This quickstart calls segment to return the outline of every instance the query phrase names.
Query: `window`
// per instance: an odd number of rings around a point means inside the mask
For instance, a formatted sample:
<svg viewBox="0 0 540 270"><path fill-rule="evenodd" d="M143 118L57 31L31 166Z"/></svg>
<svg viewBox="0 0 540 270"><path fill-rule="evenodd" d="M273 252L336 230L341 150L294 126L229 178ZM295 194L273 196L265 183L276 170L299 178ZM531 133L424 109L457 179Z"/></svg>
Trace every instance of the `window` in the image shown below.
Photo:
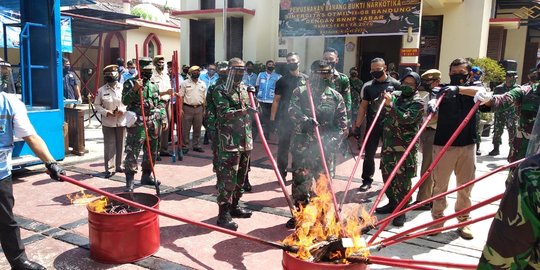
<svg viewBox="0 0 540 270"><path fill-rule="evenodd" d="M143 56L153 57L156 55L160 55L161 53L161 42L157 35L153 33L150 33L145 40L143 44Z"/></svg>
<svg viewBox="0 0 540 270"><path fill-rule="evenodd" d="M440 54L441 38L443 18L442 16L423 16L422 18L420 44L420 50L419 63L421 64L420 68L420 72L424 72L429 69L437 69L439 66L439 58Z"/></svg>
<svg viewBox="0 0 540 270"><path fill-rule="evenodd" d="M201 0L200 3L200 8L201 10L210 9L215 9L216 3L216 1L214 0Z"/></svg>
<svg viewBox="0 0 540 270"><path fill-rule="evenodd" d="M228 0L227 3L227 7L230 8L243 8L244 6L244 0Z"/></svg>
<svg viewBox="0 0 540 270"><path fill-rule="evenodd" d="M151 58L154 58L155 54L155 46L153 41L150 41L148 45L148 52L147 56Z"/></svg>

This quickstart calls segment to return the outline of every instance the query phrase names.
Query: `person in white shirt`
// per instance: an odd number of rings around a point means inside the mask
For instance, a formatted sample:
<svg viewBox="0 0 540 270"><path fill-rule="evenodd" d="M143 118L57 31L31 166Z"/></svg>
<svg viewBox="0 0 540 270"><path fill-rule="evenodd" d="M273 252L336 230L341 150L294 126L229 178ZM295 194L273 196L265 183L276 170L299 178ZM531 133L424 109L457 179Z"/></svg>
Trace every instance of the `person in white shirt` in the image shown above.
<svg viewBox="0 0 540 270"><path fill-rule="evenodd" d="M122 102L122 93L123 87L118 81L119 74L117 65L110 65L103 68L103 73L106 84L99 88L95 101L95 107L102 117L102 130L104 138L104 156L105 178L109 178L114 174L110 169L115 167L115 172L123 172L122 163L123 157L124 143L126 135L126 119L125 117L126 107Z"/></svg>
<svg viewBox="0 0 540 270"><path fill-rule="evenodd" d="M153 63L155 67L153 74L150 80L155 83L158 87L160 95L160 99L164 101L164 106L166 113L166 119L162 119L167 123L170 123L170 118L172 114L171 109L170 98L171 100L170 94L172 91L171 80L165 68L165 61L163 55L158 55L153 58ZM169 124L166 129L160 129L160 137L159 146L160 156L171 156L171 153L168 152L168 144L170 136L169 133ZM156 160L160 160L159 156Z"/></svg>

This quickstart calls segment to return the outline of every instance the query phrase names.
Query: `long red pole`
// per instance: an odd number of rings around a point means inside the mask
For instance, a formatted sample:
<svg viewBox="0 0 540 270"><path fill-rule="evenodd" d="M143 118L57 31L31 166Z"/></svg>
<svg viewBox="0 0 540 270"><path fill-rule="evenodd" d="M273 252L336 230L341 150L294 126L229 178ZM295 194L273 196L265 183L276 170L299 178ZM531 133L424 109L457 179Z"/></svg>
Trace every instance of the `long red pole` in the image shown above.
<svg viewBox="0 0 540 270"><path fill-rule="evenodd" d="M415 204L405 209L403 209L394 214L390 215L379 221L377 223L375 226L377 226L402 214L420 207L428 203L432 202L449 194L457 191L474 184L496 173L507 169L515 166L522 162L524 159L519 160L498 168L483 175L479 177L460 186L425 200Z"/></svg>
<svg viewBox="0 0 540 270"><path fill-rule="evenodd" d="M280 186L289 206L291 213L294 218L295 207L290 196L287 191L284 181L278 169L277 164L272 154L265 137L258 112L256 108L255 98L254 100L253 92L248 91L249 98L253 109L257 111L254 114L255 122L259 131L259 134L261 138L261 141L270 161L275 174L278 180Z"/></svg>
<svg viewBox="0 0 540 270"><path fill-rule="evenodd" d="M383 257L379 256L374 256L372 255L368 257L371 262L373 259L392 262L397 262L410 264L425 265L442 267L449 268L470 269L476 269L477 265L466 264L456 263L443 262L439 262L420 260L415 260L396 258Z"/></svg>
<svg viewBox="0 0 540 270"><path fill-rule="evenodd" d="M421 135L427 127L434 114L432 111L426 118L423 124L420 128L400 159L391 172L386 181L383 187L377 197L369 213L372 216L378 204L393 180L397 174L398 170L399 170L414 147ZM438 108L440 104L445 96L444 92L437 100L435 107Z"/></svg>
<svg viewBox="0 0 540 270"><path fill-rule="evenodd" d="M170 120L170 124L169 131L171 136L170 141L171 139L172 157L171 159L174 164L176 162L175 139L174 131L175 129L175 116L174 114L176 103L172 101L176 101L176 96L174 92L170 95L170 106L171 107L167 109L170 109L168 114L171 119ZM175 52L173 52L171 64L171 73L172 78L175 78L175 82L178 78L177 74L177 70L175 68L176 65L175 60Z"/></svg>
<svg viewBox="0 0 540 270"><path fill-rule="evenodd" d="M332 186L332 179L330 175L326 161L326 158L318 124L314 128L316 137L318 142L319 150L321 157L322 164L325 172L326 177L328 180L328 187L332 197L332 200L335 212L336 220L340 223L340 214L338 205ZM316 122L316 112L314 104L313 99L311 88L309 81L307 81L306 86L308 98L312 115L312 117Z"/></svg>
<svg viewBox="0 0 540 270"><path fill-rule="evenodd" d="M196 221L191 220L183 217L164 212L154 208L138 203L116 195L100 189L91 186L85 183L63 175L60 175L60 180L70 183L99 194L122 203L129 205L136 208L150 212L176 220L203 228L216 231L241 238L259 243L270 246L276 248L288 251L296 251L288 246L284 245L280 243L269 241L256 237L230 230L217 226Z"/></svg>
<svg viewBox="0 0 540 270"><path fill-rule="evenodd" d="M428 168L421 178L416 184L406 195L400 203L394 210L391 214L395 214L397 211L401 210L408 200L418 188L427 178L431 172L441 159L444 154L451 145L456 139L474 115L480 104L480 101L476 102L462 122L451 136L448 141L438 154L434 159L432 163ZM369 238L368 244L371 244L376 238L386 227L390 222L389 220L380 226L378 230L374 233L370 239Z"/></svg>
<svg viewBox="0 0 540 270"><path fill-rule="evenodd" d="M357 169L360 163L362 154L364 153L368 140L368 139L371 135L372 132L381 113L383 108L385 107L384 102L381 102L381 103L371 124L366 134L365 135L361 148L352 171L351 174L348 179L346 187L344 191L342 199L339 205L340 212L345 201L353 179Z"/></svg>
<svg viewBox="0 0 540 270"><path fill-rule="evenodd" d="M443 231L461 227L465 226L485 220L492 218L496 215L496 213L492 213L478 218L469 220L464 222L462 222L449 226L430 230L422 231L415 234L409 235L399 239L390 241L384 243L384 246L389 246L403 242L412 239L431 234L438 233L442 232Z"/></svg>
<svg viewBox="0 0 540 270"><path fill-rule="evenodd" d="M455 217L458 217L464 214L466 214L472 211L489 204L499 200L503 197L503 194L500 194L493 197L476 204L447 216L442 217L427 223L422 224L391 236L382 240L374 245L381 244L386 247L386 243L393 240L401 238L409 234L409 233L417 231L424 228L429 227L436 224L442 223Z"/></svg>
<svg viewBox="0 0 540 270"><path fill-rule="evenodd" d="M182 110L183 98L179 95L178 94L176 101L177 125L177 136L178 140L177 145L175 151L178 151L178 157L181 162L183 160L182 141ZM177 75L178 75L179 71L179 64L178 51L175 51L175 62L176 66L175 67ZM175 80L176 86L176 92L179 94L180 92L180 85L179 80L180 76L177 76Z"/></svg>
<svg viewBox="0 0 540 270"><path fill-rule="evenodd" d="M156 178L153 161L153 155L152 150L150 146L150 143L148 131L146 120L144 104L143 92L144 84L143 86L139 88L140 105L141 109L142 119L144 127L145 134L145 138L149 161L152 173L154 178L156 193L158 195L160 195L160 190L157 178ZM138 78L140 79L141 77L141 68L139 65L139 63L138 44L135 44L136 56L137 65L139 70ZM162 128L160 127L155 127L158 128Z"/></svg>

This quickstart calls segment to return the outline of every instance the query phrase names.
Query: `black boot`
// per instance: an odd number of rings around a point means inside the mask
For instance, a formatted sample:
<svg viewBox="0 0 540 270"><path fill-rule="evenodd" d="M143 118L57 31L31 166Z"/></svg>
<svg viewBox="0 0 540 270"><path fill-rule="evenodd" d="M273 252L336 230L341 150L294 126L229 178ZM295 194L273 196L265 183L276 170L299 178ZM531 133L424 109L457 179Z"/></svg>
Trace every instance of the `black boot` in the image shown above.
<svg viewBox="0 0 540 270"><path fill-rule="evenodd" d="M11 266L12 266L12 270L43 270L47 269L43 266L35 262L31 261L27 259L23 259L25 260L18 260L14 262Z"/></svg>
<svg viewBox="0 0 540 270"><path fill-rule="evenodd" d="M230 205L228 204L221 204L223 205L219 205L219 212L217 221L217 225L224 228L235 231L237 230L238 226L232 219L230 212L229 213Z"/></svg>
<svg viewBox="0 0 540 270"><path fill-rule="evenodd" d="M499 145L498 144L494 144L494 147L492 151L487 154L490 156L496 156L500 154L499 147Z"/></svg>
<svg viewBox="0 0 540 270"><path fill-rule="evenodd" d="M127 192L133 192L134 188L134 174L132 173L126 173L126 187L124 191Z"/></svg>
<svg viewBox="0 0 540 270"><path fill-rule="evenodd" d="M243 190L247 192L250 192L252 189L252 187L249 181L249 179L247 176L243 184Z"/></svg>
<svg viewBox="0 0 540 270"><path fill-rule="evenodd" d="M398 216L392 220L392 224L399 227L403 226L406 220L406 215L405 213L403 214L399 216Z"/></svg>
<svg viewBox="0 0 540 270"><path fill-rule="evenodd" d="M294 229L296 225L296 221L294 217L292 218L290 218L287 222L285 226L286 226L286 228L290 229Z"/></svg>
<svg viewBox="0 0 540 270"><path fill-rule="evenodd" d="M152 177L150 171L143 171L141 179L141 185L155 185L156 183ZM159 185L161 184L160 181L157 181L158 186Z"/></svg>
<svg viewBox="0 0 540 270"><path fill-rule="evenodd" d="M252 216L252 212L251 211L240 207L239 204L239 199L233 199L233 202L230 207L230 215L234 218L249 218Z"/></svg>
<svg viewBox="0 0 540 270"><path fill-rule="evenodd" d="M389 201L388 204L387 204L384 206L376 208L375 212L379 214L389 214L393 212L397 205L398 204L392 201Z"/></svg>
<svg viewBox="0 0 540 270"><path fill-rule="evenodd" d="M477 143L476 146L476 155L479 156L481 155L480 147L480 143Z"/></svg>

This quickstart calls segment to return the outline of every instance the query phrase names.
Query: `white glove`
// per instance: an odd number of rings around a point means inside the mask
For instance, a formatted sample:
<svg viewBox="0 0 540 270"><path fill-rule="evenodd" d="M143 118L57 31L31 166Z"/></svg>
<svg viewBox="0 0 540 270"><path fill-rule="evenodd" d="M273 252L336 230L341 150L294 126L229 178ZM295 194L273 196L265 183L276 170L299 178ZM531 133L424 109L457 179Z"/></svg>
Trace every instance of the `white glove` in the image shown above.
<svg viewBox="0 0 540 270"><path fill-rule="evenodd" d="M475 103L479 101L480 101L480 105L482 105L490 101L492 97L492 94L488 92L484 89L482 90L477 92L474 97L474 101Z"/></svg>
<svg viewBox="0 0 540 270"><path fill-rule="evenodd" d="M436 102L437 104L437 99L433 99L429 100L427 109L428 111L428 113L436 113L437 111Z"/></svg>

